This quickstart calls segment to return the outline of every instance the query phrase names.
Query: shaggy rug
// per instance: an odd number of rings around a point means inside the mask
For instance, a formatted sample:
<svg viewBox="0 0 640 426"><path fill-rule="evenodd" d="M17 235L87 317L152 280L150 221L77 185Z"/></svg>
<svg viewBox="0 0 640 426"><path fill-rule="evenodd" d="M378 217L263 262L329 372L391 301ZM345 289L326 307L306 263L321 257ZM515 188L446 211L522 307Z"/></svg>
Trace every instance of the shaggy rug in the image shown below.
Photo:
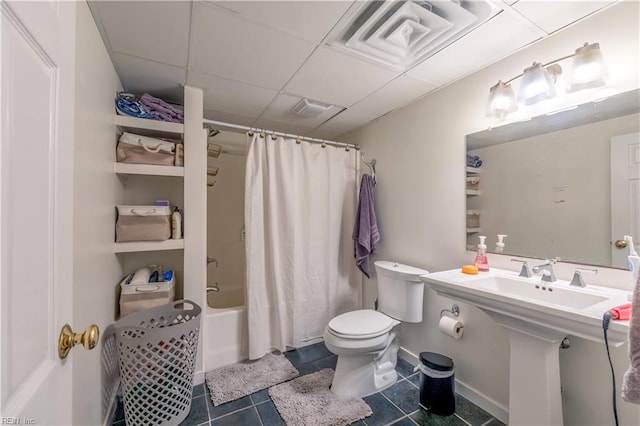
<svg viewBox="0 0 640 426"><path fill-rule="evenodd" d="M317 372L299 377L291 381L274 386L269 389L269 394L281 416L288 426L335 426L346 425L371 415L373 410L360 398L342 398L331 393L330 388L334 373L333 369L324 369Z"/></svg>
<svg viewBox="0 0 640 426"><path fill-rule="evenodd" d="M268 354L256 361L246 361L219 368L206 373L205 379L211 395L211 400L215 406L234 400L299 376L297 369L288 361L284 355Z"/></svg>

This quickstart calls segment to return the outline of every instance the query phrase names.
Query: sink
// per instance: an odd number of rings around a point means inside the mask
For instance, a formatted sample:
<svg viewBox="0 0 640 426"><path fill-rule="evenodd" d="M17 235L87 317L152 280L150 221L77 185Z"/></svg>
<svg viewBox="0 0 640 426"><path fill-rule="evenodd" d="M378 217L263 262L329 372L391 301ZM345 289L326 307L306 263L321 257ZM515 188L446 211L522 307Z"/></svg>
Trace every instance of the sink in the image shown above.
<svg viewBox="0 0 640 426"><path fill-rule="evenodd" d="M463 274L459 269L428 274L421 277L423 281L440 295L476 306L485 312L507 331L510 344L510 369L509 424L516 425L538 424L551 425L563 425L562 406L560 393L559 344L567 334L603 343L602 315L613 307L627 303L627 291L595 286L580 287L570 286L568 281L544 282L538 277L529 278L519 277L516 272L493 268L489 271L475 275ZM609 345L621 346L627 340L629 321L611 321L608 332Z"/></svg>

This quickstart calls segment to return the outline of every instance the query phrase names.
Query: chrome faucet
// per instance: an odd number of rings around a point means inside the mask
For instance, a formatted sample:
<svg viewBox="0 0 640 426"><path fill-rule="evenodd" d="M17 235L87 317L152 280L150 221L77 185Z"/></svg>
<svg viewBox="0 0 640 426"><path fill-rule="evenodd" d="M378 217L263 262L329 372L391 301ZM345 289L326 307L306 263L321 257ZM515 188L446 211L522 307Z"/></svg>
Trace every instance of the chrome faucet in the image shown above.
<svg viewBox="0 0 640 426"><path fill-rule="evenodd" d="M595 274L598 274L598 270L597 269L587 268L576 268L572 281L570 283L571 286L586 287L586 284L583 279L582 274L584 272Z"/></svg>
<svg viewBox="0 0 640 426"><path fill-rule="evenodd" d="M520 272L519 275L521 277L525 277L529 278L533 276L529 268L528 263L527 261L516 259L511 259L512 262L517 262L522 263L522 267Z"/></svg>
<svg viewBox="0 0 640 426"><path fill-rule="evenodd" d="M542 277L541 280L547 282L555 282L556 278L555 274L553 270L553 265L561 258L557 258L551 259L547 259L544 264L538 265L532 268L533 273L542 273Z"/></svg>

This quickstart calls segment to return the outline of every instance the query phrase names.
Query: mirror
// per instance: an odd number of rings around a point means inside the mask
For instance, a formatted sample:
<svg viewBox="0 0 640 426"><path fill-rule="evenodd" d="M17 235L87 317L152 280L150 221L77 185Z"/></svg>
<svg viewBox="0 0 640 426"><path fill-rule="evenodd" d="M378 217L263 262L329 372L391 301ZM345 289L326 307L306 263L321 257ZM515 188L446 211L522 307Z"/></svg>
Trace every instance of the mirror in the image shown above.
<svg viewBox="0 0 640 426"><path fill-rule="evenodd" d="M467 250L476 250L479 235L487 235L487 250L494 253L498 234L506 234L504 254L540 258L560 257L563 261L627 269L628 248L616 248L614 243L631 233L637 248L640 237L640 90L634 90L558 112L467 135L467 155L478 156L482 163L480 168L467 167ZM635 169L628 166L635 162Z"/></svg>

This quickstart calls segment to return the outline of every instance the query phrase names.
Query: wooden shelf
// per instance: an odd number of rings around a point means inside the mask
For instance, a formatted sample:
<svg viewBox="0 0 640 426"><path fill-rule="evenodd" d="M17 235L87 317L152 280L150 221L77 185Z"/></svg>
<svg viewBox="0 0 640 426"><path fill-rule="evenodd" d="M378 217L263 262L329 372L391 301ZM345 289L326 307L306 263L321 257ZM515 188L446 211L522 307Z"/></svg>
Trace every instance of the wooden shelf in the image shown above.
<svg viewBox="0 0 640 426"><path fill-rule="evenodd" d="M466 228L466 233L479 233L481 230L481 228L479 227L477 228Z"/></svg>
<svg viewBox="0 0 640 426"><path fill-rule="evenodd" d="M466 167L466 173L470 173L477 174L481 173L481 169L479 168L470 167Z"/></svg>
<svg viewBox="0 0 640 426"><path fill-rule="evenodd" d="M466 191L466 195L470 195L474 196L476 195L480 195L480 190L467 189Z"/></svg>
<svg viewBox="0 0 640 426"><path fill-rule="evenodd" d="M118 253L143 252L148 251L181 250L184 249L184 239L170 239L163 241L153 241L131 242L114 243L114 252Z"/></svg>
<svg viewBox="0 0 640 426"><path fill-rule="evenodd" d="M123 175L141 175L164 176L169 176L184 177L184 167L152 165L120 163L115 163L114 169L116 174Z"/></svg>
<svg viewBox="0 0 640 426"><path fill-rule="evenodd" d="M149 119L144 119L120 115L115 115L115 124L120 127L124 131L135 133L143 133L148 136L178 138L182 136L184 132L184 125L181 123L175 123Z"/></svg>

